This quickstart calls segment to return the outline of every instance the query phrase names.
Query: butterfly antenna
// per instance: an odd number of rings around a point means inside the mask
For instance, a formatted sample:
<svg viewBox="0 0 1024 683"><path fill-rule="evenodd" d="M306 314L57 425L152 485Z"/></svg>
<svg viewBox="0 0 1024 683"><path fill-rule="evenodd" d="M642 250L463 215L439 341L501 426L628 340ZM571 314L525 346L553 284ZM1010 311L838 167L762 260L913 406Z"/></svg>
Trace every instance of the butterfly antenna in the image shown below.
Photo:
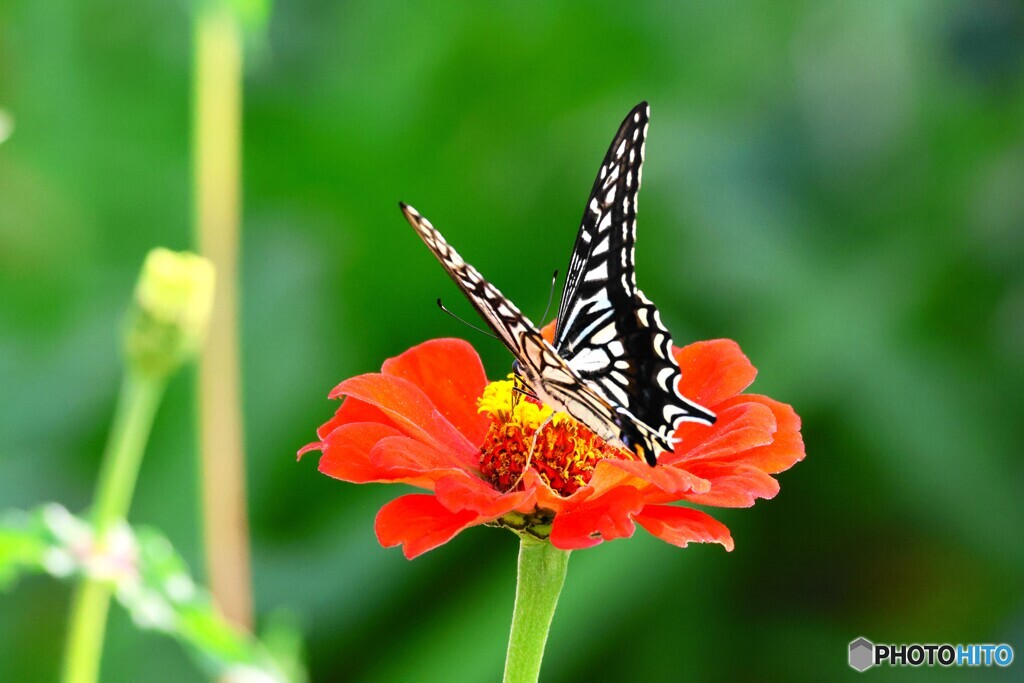
<svg viewBox="0 0 1024 683"><path fill-rule="evenodd" d="M441 298L437 298L437 305L442 311L463 324L494 339L498 339L498 337L493 333L476 326L468 322L452 312L443 305Z"/></svg>
<svg viewBox="0 0 1024 683"><path fill-rule="evenodd" d="M543 314L540 319L541 324L545 324L553 300L553 296L559 272L557 269L553 272L551 287L549 293L549 298Z"/></svg>

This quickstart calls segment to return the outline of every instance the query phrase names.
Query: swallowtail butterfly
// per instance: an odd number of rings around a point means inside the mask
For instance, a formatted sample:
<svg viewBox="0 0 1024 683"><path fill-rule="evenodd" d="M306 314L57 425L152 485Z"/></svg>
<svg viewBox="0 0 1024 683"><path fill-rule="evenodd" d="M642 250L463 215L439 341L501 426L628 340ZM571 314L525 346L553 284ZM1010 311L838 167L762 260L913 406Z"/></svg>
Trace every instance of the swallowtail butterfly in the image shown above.
<svg viewBox="0 0 1024 683"><path fill-rule="evenodd" d="M558 314L553 345L545 340L536 326L446 242L439 232L411 206L400 204L404 215L473 306L515 357L514 370L541 402L570 415L613 446L628 448L654 466L661 452L674 450L674 432L683 420L714 424L715 415L679 393L680 368L672 353L672 338L662 323L656 306L636 287L634 261L637 203L650 110L646 102L637 105L623 121L605 156L589 197L570 261Z"/></svg>

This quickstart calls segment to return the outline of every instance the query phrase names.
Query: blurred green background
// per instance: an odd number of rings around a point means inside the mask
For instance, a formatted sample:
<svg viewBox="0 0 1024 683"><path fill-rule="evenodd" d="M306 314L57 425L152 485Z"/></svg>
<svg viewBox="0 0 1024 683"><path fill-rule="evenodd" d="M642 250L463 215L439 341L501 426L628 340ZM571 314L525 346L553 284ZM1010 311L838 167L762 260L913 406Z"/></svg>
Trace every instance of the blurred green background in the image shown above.
<svg viewBox="0 0 1024 683"><path fill-rule="evenodd" d="M575 3L522 2L392 3L310 1L277 3L264 33L247 50L244 123L243 370L255 589L259 614L287 607L302 623L313 680L498 680L502 668L514 588L516 539L496 530L474 529L412 563L375 543L372 517L397 487L347 485L317 474L315 454L296 465L293 454L337 406L324 397L334 385L429 337L469 337L497 378L510 360L500 345L442 315L433 304L438 295L469 318L471 311L399 214L397 200L412 202L491 280L533 317L544 309L551 270L565 267L593 175L622 116L642 98L652 103L637 258L641 283L680 342L725 336L737 340L762 373L753 388L793 404L803 418L808 459L786 474L777 500L716 515L733 529L736 551L701 545L681 551L644 534L574 554L548 646L543 679L736 680L848 676L847 643L862 634L875 642L1009 642L1024 657L1023 419L1024 329L1024 12L1017 2ZM118 326L143 256L151 246L191 246L189 160L191 19L187 2L0 2L0 106L15 124L0 150L0 508L57 500L76 510L88 505L119 383ZM159 415L134 502L132 520L162 527L199 572L201 561L191 372L176 377ZM52 680L62 652L69 587L40 576L0 596L0 669L3 680ZM196 681L196 670L177 644L136 630L115 606L104 661L104 681Z"/></svg>

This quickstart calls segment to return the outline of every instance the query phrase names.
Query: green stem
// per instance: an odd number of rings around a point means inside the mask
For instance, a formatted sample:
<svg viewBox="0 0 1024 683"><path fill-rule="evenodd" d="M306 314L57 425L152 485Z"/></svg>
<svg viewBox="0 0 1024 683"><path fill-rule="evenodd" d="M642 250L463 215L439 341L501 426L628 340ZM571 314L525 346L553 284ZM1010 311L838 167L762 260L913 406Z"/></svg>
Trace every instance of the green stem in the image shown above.
<svg viewBox="0 0 1024 683"><path fill-rule="evenodd" d="M94 500L93 519L98 543L102 542L102 535L116 522L125 518L129 508L146 442L166 383L165 378L154 378L129 370L123 381L111 433L104 455ZM69 632L65 653L63 676L64 683L93 683L97 681L111 591L109 585L85 579L76 589L72 601Z"/></svg>
<svg viewBox="0 0 1024 683"><path fill-rule="evenodd" d="M546 541L542 541L522 536L518 564L517 589L503 682L508 683L525 683L538 681L544 649L556 604L564 582L570 553L556 548Z"/></svg>
<svg viewBox="0 0 1024 683"><path fill-rule="evenodd" d="M238 626L252 629L253 612L246 496L239 349L238 267L240 234L243 79L243 30L232 3L221 0L201 1L195 24L193 102L193 190L195 233L199 252L213 262L218 277L208 338L199 369L198 394L201 503L207 574L212 593L226 616Z"/></svg>
<svg viewBox="0 0 1024 683"><path fill-rule="evenodd" d="M126 518L135 486L139 469L154 417L165 387L166 379L152 377L128 370L123 381L111 433L103 459L94 500L93 521L99 534L106 532L112 524Z"/></svg>

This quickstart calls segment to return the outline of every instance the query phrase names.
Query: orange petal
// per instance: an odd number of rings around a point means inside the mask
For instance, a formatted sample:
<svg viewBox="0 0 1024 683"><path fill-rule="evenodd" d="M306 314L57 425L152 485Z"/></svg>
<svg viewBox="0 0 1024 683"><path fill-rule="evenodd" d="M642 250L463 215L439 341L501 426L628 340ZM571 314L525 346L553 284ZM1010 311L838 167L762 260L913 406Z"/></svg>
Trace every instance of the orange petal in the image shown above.
<svg viewBox="0 0 1024 683"><path fill-rule="evenodd" d="M380 544L385 547L392 547L401 543L405 557L411 559L446 542L466 528L478 523L478 516L473 512L465 510L453 513L439 503L432 494L408 494L391 501L383 506L376 517L375 530Z"/></svg>
<svg viewBox="0 0 1024 683"><path fill-rule="evenodd" d="M523 476L523 485L525 490L533 492L536 497L537 507L559 513L574 501L583 501L592 494L593 490L589 485L582 487L569 497L564 497L553 490L550 486L537 472L534 468L530 467Z"/></svg>
<svg viewBox="0 0 1024 683"><path fill-rule="evenodd" d="M650 533L671 544L685 548L689 542L713 542L722 544L727 551L732 551L734 546L733 540L727 527L705 513L691 508L665 505L646 505L639 514L634 515L635 520Z"/></svg>
<svg viewBox="0 0 1024 683"><path fill-rule="evenodd" d="M726 403L737 402L754 403L765 406L774 414L777 427L770 444L757 447L736 455L728 460L754 466L770 474L778 473L789 468L805 457L805 448L800 430L801 420L790 405L776 401L768 397L755 394L743 394Z"/></svg>
<svg viewBox="0 0 1024 683"><path fill-rule="evenodd" d="M334 393L350 396L381 409L397 427L410 436L439 450L452 452L459 457L468 465L475 465L478 460L478 447L467 439L434 405L422 390L410 381L395 376L380 374L367 374L351 378L339 384Z"/></svg>
<svg viewBox="0 0 1024 683"><path fill-rule="evenodd" d="M483 522L491 521L513 510L529 511L535 506L536 495L531 491L514 491L503 494L495 489L487 482L463 473L458 473L441 478L435 484L435 494L438 500L443 506L452 511L467 509L476 512Z"/></svg>
<svg viewBox="0 0 1024 683"><path fill-rule="evenodd" d="M557 320L553 320L541 329L541 334L543 338L553 345L554 341L554 337L556 326Z"/></svg>
<svg viewBox="0 0 1024 683"><path fill-rule="evenodd" d="M471 345L462 339L433 339L420 344L396 357L386 360L382 368L383 373L410 381L421 389L443 415L473 443L482 443L489 423L488 418L477 411L476 401L483 393L487 380L481 360Z"/></svg>
<svg viewBox="0 0 1024 683"><path fill-rule="evenodd" d="M695 461L720 461L731 457L738 458L752 449L772 443L777 427L774 413L764 404L753 402L743 402L718 409L718 418L712 427L686 422L677 430L676 436L680 441L674 453L663 455L661 461L667 464L679 464L692 471L689 465Z"/></svg>
<svg viewBox="0 0 1024 683"><path fill-rule="evenodd" d="M675 355L682 372L679 388L683 395L710 409L714 409L718 403L739 393L753 382L757 372L735 342L727 339L696 342L676 350Z"/></svg>
<svg viewBox="0 0 1024 683"><path fill-rule="evenodd" d="M624 486L612 490L600 497L588 499L578 506L568 511L563 511L555 516L550 535L550 542L556 547L567 550L591 547L602 542L630 536L634 533L636 527L631 517L644 507L643 497L637 489L629 486Z"/></svg>
<svg viewBox="0 0 1024 683"><path fill-rule="evenodd" d="M707 481L695 476L687 470L662 464L651 468L646 462L612 459L607 459L598 463L590 484L599 492L608 487L607 482L611 480L605 469L617 469L630 475L631 480L621 481L616 485L627 483L635 487L653 486L668 494L684 493L693 491L698 492L709 490L710 485Z"/></svg>
<svg viewBox="0 0 1024 683"><path fill-rule="evenodd" d="M389 425L394 425L381 410L375 407L352 397L346 397L331 419L318 428L317 434L320 439L324 439L336 428L343 424L365 422L376 422ZM337 389L331 392L333 398Z"/></svg>
<svg viewBox="0 0 1024 683"><path fill-rule="evenodd" d="M758 498L771 499L779 492L779 484L774 478L755 467L744 465L716 464L696 462L690 467L694 473L711 481L711 488L709 492L701 494L684 494L679 498L697 504L724 507L751 507Z"/></svg>
<svg viewBox="0 0 1024 683"><path fill-rule="evenodd" d="M371 462L369 455L375 444L384 439L401 435L395 428L377 423L356 423L343 425L332 431L322 443L321 449L323 454L318 465L319 470L329 476L354 483L365 483L377 481L389 481L394 479L378 466Z"/></svg>
<svg viewBox="0 0 1024 683"><path fill-rule="evenodd" d="M423 478L432 482L453 472L462 472L467 469L464 463L449 450L440 450L404 435L394 435L376 442L369 454L369 461L382 471L386 471L392 478Z"/></svg>

